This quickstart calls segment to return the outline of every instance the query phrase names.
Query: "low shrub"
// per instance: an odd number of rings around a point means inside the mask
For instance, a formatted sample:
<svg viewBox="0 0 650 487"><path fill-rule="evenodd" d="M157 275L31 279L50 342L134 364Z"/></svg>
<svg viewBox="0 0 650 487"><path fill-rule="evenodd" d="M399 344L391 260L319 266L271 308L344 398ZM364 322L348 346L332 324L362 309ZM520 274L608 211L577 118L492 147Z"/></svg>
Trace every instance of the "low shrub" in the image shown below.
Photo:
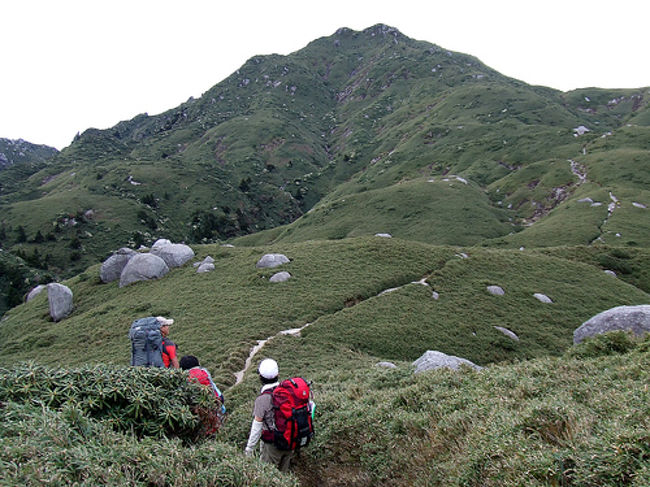
<svg viewBox="0 0 650 487"><path fill-rule="evenodd" d="M187 447L178 439L144 437L138 438L128 433L118 433L107 425L88 417L78 405L68 404L57 411L41 405L10 402L0 406L3 419L0 423L0 436L3 440L0 450L0 485L8 487L57 486L72 485L86 487L97 486L120 487L124 486L141 487L161 486L168 487L241 487L250 486L297 487L295 477L280 474L273 466L260 464L255 460L248 458L231 446L215 441L208 441L196 446Z"/></svg>
<svg viewBox="0 0 650 487"><path fill-rule="evenodd" d="M606 333L595 335L586 339L579 344L571 348L567 353L569 356L579 358L592 358L609 355L626 353L636 347L639 340L635 338L633 334L625 331L614 331Z"/></svg>
<svg viewBox="0 0 650 487"><path fill-rule="evenodd" d="M154 368L132 367L97 366L66 370L45 367L28 362L11 369L0 369L0 401L34 404L53 410L64 411L75 411L82 416L96 420L118 431L132 432L139 437L147 436L158 437L176 437L185 442L195 442L203 439L202 411L217 408L217 400L206 388L188 381L185 372Z"/></svg>

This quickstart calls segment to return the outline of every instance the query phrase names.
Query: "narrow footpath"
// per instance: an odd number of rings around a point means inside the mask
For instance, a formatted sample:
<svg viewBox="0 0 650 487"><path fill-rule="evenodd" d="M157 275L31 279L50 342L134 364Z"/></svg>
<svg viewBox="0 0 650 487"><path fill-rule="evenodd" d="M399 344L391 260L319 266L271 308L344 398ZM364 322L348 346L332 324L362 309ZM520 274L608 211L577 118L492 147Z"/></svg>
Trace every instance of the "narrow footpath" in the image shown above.
<svg viewBox="0 0 650 487"><path fill-rule="evenodd" d="M300 327L284 330L272 336L265 339L258 340L256 345L252 347L243 369L235 373L236 382L229 389L241 383L245 374L251 366L253 359L268 342L279 336L285 335L300 336L301 332L306 328L317 322L319 318L316 321L307 323ZM430 276L425 276L417 281L413 281L397 287L385 289L376 295L375 297L379 297L398 290L406 286L413 284L428 286L430 285L425 280ZM323 315L327 317L331 315Z"/></svg>

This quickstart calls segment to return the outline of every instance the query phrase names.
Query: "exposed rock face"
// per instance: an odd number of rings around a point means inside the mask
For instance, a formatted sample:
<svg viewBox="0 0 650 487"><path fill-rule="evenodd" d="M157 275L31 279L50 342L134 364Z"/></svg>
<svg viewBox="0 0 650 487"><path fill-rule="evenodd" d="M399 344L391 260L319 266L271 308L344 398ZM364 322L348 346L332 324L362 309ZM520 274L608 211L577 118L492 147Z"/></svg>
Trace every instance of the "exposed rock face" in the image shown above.
<svg viewBox="0 0 650 487"><path fill-rule="evenodd" d="M28 302L33 299L38 295L44 290L46 289L46 285L38 285L32 289L28 294L25 299L25 302Z"/></svg>
<svg viewBox="0 0 650 487"><path fill-rule="evenodd" d="M635 306L621 306L609 309L596 315L585 322L578 328L574 332L574 336L573 340L574 344L580 343L586 338L599 334L611 331L621 330L630 331L639 336L644 334L650 332L650 305L639 305Z"/></svg>
<svg viewBox="0 0 650 487"><path fill-rule="evenodd" d="M256 268L273 268L291 261L283 254L265 254L256 264Z"/></svg>
<svg viewBox="0 0 650 487"><path fill-rule="evenodd" d="M49 313L53 320L57 322L71 314L73 309L73 293L67 286L57 283L51 283L47 285L49 308Z"/></svg>
<svg viewBox="0 0 650 487"><path fill-rule="evenodd" d="M493 295L502 296L506 293L505 292L500 286L487 286L487 291Z"/></svg>
<svg viewBox="0 0 650 487"><path fill-rule="evenodd" d="M519 341L519 338L515 333L508 329L504 327L498 326L494 326L494 328L510 338L515 341Z"/></svg>
<svg viewBox="0 0 650 487"><path fill-rule="evenodd" d="M461 365L465 365L480 370L481 367L468 360L454 356L448 355L438 351L426 351L420 358L413 362L412 366L415 366L415 373L417 374L427 370L430 370L444 367L445 368L449 368L457 371Z"/></svg>
<svg viewBox="0 0 650 487"><path fill-rule="evenodd" d="M102 264L100 272L100 278L103 283L108 283L119 279L124 268L130 259L138 253L133 250L128 248L121 248L106 260Z"/></svg>
<svg viewBox="0 0 650 487"><path fill-rule="evenodd" d="M280 282L285 282L287 281L292 277L291 274L285 271L284 271L274 274L269 280L269 282L275 283Z"/></svg>
<svg viewBox="0 0 650 487"><path fill-rule="evenodd" d="M123 287L138 281L156 279L161 278L169 272L169 268L163 259L153 254L137 254L131 258L124 268L121 275L119 287Z"/></svg>
<svg viewBox="0 0 650 487"><path fill-rule="evenodd" d="M188 246L184 244L170 244L164 245L154 245L151 250L150 253L163 259L169 268L180 267L195 256L194 251Z"/></svg>

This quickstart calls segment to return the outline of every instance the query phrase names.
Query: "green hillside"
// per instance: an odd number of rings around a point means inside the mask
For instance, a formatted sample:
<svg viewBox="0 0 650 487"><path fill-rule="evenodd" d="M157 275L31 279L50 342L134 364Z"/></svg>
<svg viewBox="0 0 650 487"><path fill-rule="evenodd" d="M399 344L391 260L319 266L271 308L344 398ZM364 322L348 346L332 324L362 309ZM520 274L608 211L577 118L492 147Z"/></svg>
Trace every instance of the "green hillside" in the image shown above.
<svg viewBox="0 0 650 487"><path fill-rule="evenodd" d="M409 38L390 26L377 25L359 32L343 28L289 55L256 56L205 93L159 115L141 114L105 130L89 128L57 155L9 165L0 172L0 433L0 485L217 486L647 486L650 482L649 340L616 332L573 345L573 331L591 317L614 306L650 304L650 90L585 88L565 93L505 77L473 57ZM282 377L300 375L311 381L317 408L315 441L302 452L291 475L283 475L242 454L259 385L255 366L269 355L277 359ZM229 416L215 438L206 438L201 426L209 405L200 389L187 386L185 373L128 367L131 348L127 333L133 319L159 315L175 318L171 333L181 355L196 355L225 393ZM161 237L190 245L197 256L160 279L124 286L99 280L101 263L119 247L143 250ZM24 304L23 297L36 283L63 282L74 293L72 315L55 323L50 316L46 291ZM429 349L471 360L483 369L440 370L414 375L412 363ZM283 253L291 261L274 269L258 269L255 263L266 253ZM200 274L193 265L208 256L214 258L214 271ZM279 270L292 274L288 282L274 283L269 280ZM489 286L500 286L504 295L491 294Z"/></svg>
<svg viewBox="0 0 650 487"><path fill-rule="evenodd" d="M204 485L248 485L267 485L277 474L240 454L250 426L250 409L258 387L254 368L245 371L243 383L236 384L235 373L242 371L250 349L259 341L271 338L253 360L253 367L264 355L277 358L283 376L299 374L312 380L318 407L316 439L297 464L295 475L280 481L312 485L351 483L362 485L477 485L545 485L569 475L577 485L617 485L621 475L630 479L625 485L642 485L647 478L647 402L642 385L647 383L648 345L637 344L624 334L572 349L572 331L594 314L616 305L649 303L649 295L637 286L647 282L648 250L633 249L626 253L610 247L546 249L542 252L437 246L393 238L368 237L256 247L196 246L197 261L208 255L215 257L215 271L199 275L189 263L161 279L120 288L115 283L101 284L96 265L65 283L74 292L75 310L70 317L57 323L49 320L45 293L9 311L0 325L0 401L9 420L3 423L2 435L19 441L1 453L5 462L25 461L28 469L5 471L8 486L41 478L43 469L52 470L63 483L82 478L95 483L102 470L92 465L123 464L129 456L142 456L142 445L127 433L116 432L83 402L76 417L64 405L47 407L45 417L15 394L30 375L17 364L28 359L55 367L51 380L64 380L68 373L105 379L107 373L74 371L89 364L106 364L116 374L129 362L128 325L139 316L162 314L176 318L171 332L182 353L197 355L226 393L230 417L216 439L185 446L178 439L161 445L162 451L176 451L160 464L145 455L133 473L115 473L105 482L116 486L131 474L145 485L156 470L173 486L185 478L203 478ZM409 364L427 350L436 350L469 359L488 368L481 372L437 372L414 376ZM284 252L292 261L276 269L257 269L254 264L266 252ZM602 272L617 262L626 262L627 272L620 280ZM90 379L76 383L81 398L93 396L84 387L100 388ZM24 435L38 414L47 426L34 435ZM267 279L278 270L291 272L291 280L273 284ZM67 451L51 439L54 431L67 432ZM80 464L74 473L60 467L61 455ZM45 447L43 455L27 462L22 451ZM206 466L199 459L216 452L222 460ZM506 293L499 297L486 292L489 285L500 285ZM493 327L505 327L519 336L516 342ZM392 361L398 368L386 370L375 367L379 361ZM280 332L308 325L297 337ZM554 303L541 303L532 294L545 293ZM238 465L242 474L231 478L228 465ZM620 445L620 456L609 457L611 444ZM34 381L40 395L47 382ZM404 452L386 458L387 451ZM120 443L120 452L107 446ZM150 409L159 401L151 396Z"/></svg>
<svg viewBox="0 0 650 487"><path fill-rule="evenodd" d="M291 225L236 239L237 244L272 242L297 242L316 239L336 239L381 233L387 233L395 237L434 244L471 245L509 233L513 227L507 220L506 213L492 206L486 194L479 188L453 177L433 178L408 181L379 190L369 190L319 204Z"/></svg>
<svg viewBox="0 0 650 487"><path fill-rule="evenodd" d="M4 249L40 258L40 265L63 278L75 275L123 245L149 245L159 237L191 243L219 242L285 225L308 216L280 238L290 241L375 233L374 223L399 236L432 243L522 246L586 245L601 235L607 244L648 246L647 211L626 214L624 205L605 225L601 207L587 215L572 202L580 198L611 193L649 207L646 191L649 133L647 89L610 90L587 88L568 93L531 85L503 76L471 56L411 39L390 26L378 25L359 32L343 28L287 56L255 56L244 63L240 69L196 98L156 116L141 114L106 130L87 129L56 157L19 174L0 170L0 222L6 233L0 241ZM417 227L410 208L392 212L366 206L382 199L384 207L413 203L425 206L418 198L389 202L397 196L396 185L432 179L438 182L451 176L463 178L472 189L465 206L470 217L446 210L436 216L424 209L422 216L434 226L443 218L453 219L459 227L442 238ZM348 220L365 221L364 215L354 216L344 201L353 196L371 212L368 225L353 233ZM322 221L307 211L334 205L345 212L319 230L307 220ZM587 171L584 185L570 167L569 158ZM583 126L590 131L576 137L575 129ZM19 226L26 232L26 242L17 237ZM585 217L580 228L569 228ZM460 227L473 230L466 236Z"/></svg>

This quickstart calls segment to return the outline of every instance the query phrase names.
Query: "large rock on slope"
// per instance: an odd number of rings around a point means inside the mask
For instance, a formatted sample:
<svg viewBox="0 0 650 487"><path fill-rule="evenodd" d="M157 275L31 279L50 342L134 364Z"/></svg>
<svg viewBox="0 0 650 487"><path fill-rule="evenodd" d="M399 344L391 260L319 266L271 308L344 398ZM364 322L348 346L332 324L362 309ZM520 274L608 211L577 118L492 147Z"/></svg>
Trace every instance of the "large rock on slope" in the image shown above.
<svg viewBox="0 0 650 487"><path fill-rule="evenodd" d="M466 359L454 356L448 355L438 351L432 351L430 350L426 352L412 364L415 368L415 373L417 374L427 370L431 370L439 368L449 368L455 370L459 369L461 365L465 365L480 370L481 367Z"/></svg>
<svg viewBox="0 0 650 487"><path fill-rule="evenodd" d="M120 279L119 287L123 287L138 281L156 279L161 278L169 272L169 268L163 259L153 254L137 254L131 258L123 270Z"/></svg>
<svg viewBox="0 0 650 487"><path fill-rule="evenodd" d="M180 267L195 256L194 251L188 246L184 244L170 244L163 245L155 245L151 248L150 253L163 259L169 268Z"/></svg>
<svg viewBox="0 0 650 487"><path fill-rule="evenodd" d="M28 294L25 299L25 302L28 302L35 298L35 297L47 288L46 285L38 285L32 289Z"/></svg>
<svg viewBox="0 0 650 487"><path fill-rule="evenodd" d="M634 306L621 306L609 309L594 316L585 322L578 328L574 332L574 336L573 340L574 344L580 343L586 338L611 331L621 330L633 332L637 337L650 332L650 305L638 305Z"/></svg>
<svg viewBox="0 0 650 487"><path fill-rule="evenodd" d="M49 310L50 315L55 322L57 322L71 314L73 309L73 293L67 286L57 283L51 283L47 285Z"/></svg>
<svg viewBox="0 0 650 487"><path fill-rule="evenodd" d="M100 278L102 282L107 283L120 279L121 274L124 268L131 258L137 254L134 250L127 248L121 248L103 262L100 271Z"/></svg>
<svg viewBox="0 0 650 487"><path fill-rule="evenodd" d="M285 255L281 254L266 254L261 258L260 258L256 264L256 268L272 268L290 262L290 261Z"/></svg>

